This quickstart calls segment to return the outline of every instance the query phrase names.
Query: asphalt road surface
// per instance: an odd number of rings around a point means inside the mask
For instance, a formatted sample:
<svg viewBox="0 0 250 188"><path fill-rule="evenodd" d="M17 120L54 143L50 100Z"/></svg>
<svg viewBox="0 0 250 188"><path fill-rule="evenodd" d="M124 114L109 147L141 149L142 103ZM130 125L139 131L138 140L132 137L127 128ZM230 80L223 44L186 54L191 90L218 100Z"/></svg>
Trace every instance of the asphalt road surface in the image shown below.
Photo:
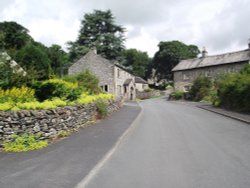
<svg viewBox="0 0 250 188"><path fill-rule="evenodd" d="M169 102L163 99L155 99L141 102L144 110L142 115L134 128L122 143L110 159L104 164L102 168L94 173L87 183L83 182L78 184L78 187L97 188L250 188L250 125L188 105Z"/></svg>
<svg viewBox="0 0 250 188"><path fill-rule="evenodd" d="M141 109L133 103L125 106L119 111L115 113L111 116L92 126L82 129L78 132L73 134L69 137L55 144L53 144L44 149L22 153L0 153L0 188L74 188L104 156L117 141L120 136L124 133L137 116Z"/></svg>

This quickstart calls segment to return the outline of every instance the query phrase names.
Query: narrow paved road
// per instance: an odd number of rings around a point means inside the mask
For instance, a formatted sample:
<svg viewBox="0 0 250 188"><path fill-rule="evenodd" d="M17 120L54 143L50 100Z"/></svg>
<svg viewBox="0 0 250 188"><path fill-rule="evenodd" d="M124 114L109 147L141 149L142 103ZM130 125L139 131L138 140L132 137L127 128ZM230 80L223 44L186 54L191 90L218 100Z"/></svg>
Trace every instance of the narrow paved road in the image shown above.
<svg viewBox="0 0 250 188"><path fill-rule="evenodd" d="M76 186L103 157L112 147L123 133L130 125L141 110L140 108L132 103L123 107L122 109L111 116L93 126L82 129L78 132L73 134L69 137L44 149L22 153L8 153L0 152L0 188L72 188Z"/></svg>
<svg viewBox="0 0 250 188"><path fill-rule="evenodd" d="M148 100L141 103L144 110L142 116L134 129L126 138L115 153L95 175L86 187L89 188L250 188L250 126L246 124L200 109L190 106L168 102L163 99L156 99L154 100ZM80 182L78 187L82 187Z"/></svg>

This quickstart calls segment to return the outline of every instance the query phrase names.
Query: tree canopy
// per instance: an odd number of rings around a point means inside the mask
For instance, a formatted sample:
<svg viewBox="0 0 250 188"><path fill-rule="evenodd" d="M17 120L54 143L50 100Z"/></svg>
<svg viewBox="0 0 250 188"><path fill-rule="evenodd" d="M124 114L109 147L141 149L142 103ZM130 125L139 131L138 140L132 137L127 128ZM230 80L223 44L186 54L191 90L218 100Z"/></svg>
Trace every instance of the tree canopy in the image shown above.
<svg viewBox="0 0 250 188"><path fill-rule="evenodd" d="M27 29L21 25L15 22L0 22L0 36L1 34L0 41L1 39L0 43L3 49L19 49L23 47L28 43L34 40L32 38L28 33L28 29Z"/></svg>
<svg viewBox="0 0 250 188"><path fill-rule="evenodd" d="M51 62L51 69L52 69L54 74L60 75L61 72L64 65L68 64L68 57L67 53L63 50L61 46L56 44L53 44L52 46L48 48L48 56Z"/></svg>
<svg viewBox="0 0 250 188"><path fill-rule="evenodd" d="M139 76L145 78L147 77L146 73L147 73L150 63L151 65L151 60L146 52L144 52L134 49L127 49L129 50L124 50L123 55L124 60L122 62L123 66L124 66L130 70L134 75Z"/></svg>
<svg viewBox="0 0 250 188"><path fill-rule="evenodd" d="M49 77L51 72L50 67L51 62L46 53L42 48L33 44L31 44L26 46L17 52L16 56L16 60L19 64L22 67L26 70L34 70L35 72L36 78L34 79L45 79Z"/></svg>
<svg viewBox="0 0 250 188"><path fill-rule="evenodd" d="M188 59L197 57L197 56L200 52L197 46L193 45L187 45L179 41L170 41L168 42L160 42L158 46L160 48L159 49L156 53L153 59L153 67L155 70L155 75L159 81L163 79L170 80L174 79L173 78L172 69L178 64L180 60Z"/></svg>
<svg viewBox="0 0 250 188"><path fill-rule="evenodd" d="M124 30L125 30L122 26L115 24L115 19L110 10L104 11L98 10L94 10L94 13L85 14L83 19L81 22L81 28L77 40L74 42L69 42L70 59L73 60L77 59L86 53L89 48L95 47L97 48L97 52L106 58L112 60L116 60L121 57L121 53L124 48L123 42L125 41L124 34Z"/></svg>

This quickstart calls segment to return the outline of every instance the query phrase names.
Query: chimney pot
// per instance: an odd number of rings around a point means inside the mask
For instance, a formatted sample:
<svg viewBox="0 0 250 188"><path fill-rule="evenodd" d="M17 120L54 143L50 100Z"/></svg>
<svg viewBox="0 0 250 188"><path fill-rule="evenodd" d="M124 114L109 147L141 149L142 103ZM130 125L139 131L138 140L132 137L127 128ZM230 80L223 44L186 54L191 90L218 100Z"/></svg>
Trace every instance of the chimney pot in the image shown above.
<svg viewBox="0 0 250 188"><path fill-rule="evenodd" d="M203 47L202 54L202 58L204 58L208 56L208 53L205 47Z"/></svg>

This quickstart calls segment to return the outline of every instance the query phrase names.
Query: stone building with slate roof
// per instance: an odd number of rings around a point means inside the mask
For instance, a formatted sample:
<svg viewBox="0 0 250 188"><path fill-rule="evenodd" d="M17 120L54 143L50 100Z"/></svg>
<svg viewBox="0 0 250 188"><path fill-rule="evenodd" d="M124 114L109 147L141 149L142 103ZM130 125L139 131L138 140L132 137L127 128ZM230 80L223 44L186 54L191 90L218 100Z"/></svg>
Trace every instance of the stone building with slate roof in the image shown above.
<svg viewBox="0 0 250 188"><path fill-rule="evenodd" d="M140 77L135 77L135 80L136 90L140 92L143 92L144 90L149 88L149 86L147 82L148 81L146 81Z"/></svg>
<svg viewBox="0 0 250 188"><path fill-rule="evenodd" d="M239 72L246 64L250 64L250 42L249 40L248 49L240 51L222 54L220 55L208 56L205 48L202 52L202 57L193 59L183 60L178 63L172 70L174 75L174 84L176 90L184 91L188 91L191 87L193 82L197 77L202 76L208 77L212 79L221 74L226 73Z"/></svg>
<svg viewBox="0 0 250 188"><path fill-rule="evenodd" d="M91 72L95 75L96 75L99 80L99 84L103 91L110 93L117 97L123 97L125 101L126 100L133 100L136 98L135 85L135 77L124 69L123 67L108 60L97 54L95 49L91 49L88 53L73 64L69 67L68 72L69 75L71 75L79 73L85 70L89 70Z"/></svg>

